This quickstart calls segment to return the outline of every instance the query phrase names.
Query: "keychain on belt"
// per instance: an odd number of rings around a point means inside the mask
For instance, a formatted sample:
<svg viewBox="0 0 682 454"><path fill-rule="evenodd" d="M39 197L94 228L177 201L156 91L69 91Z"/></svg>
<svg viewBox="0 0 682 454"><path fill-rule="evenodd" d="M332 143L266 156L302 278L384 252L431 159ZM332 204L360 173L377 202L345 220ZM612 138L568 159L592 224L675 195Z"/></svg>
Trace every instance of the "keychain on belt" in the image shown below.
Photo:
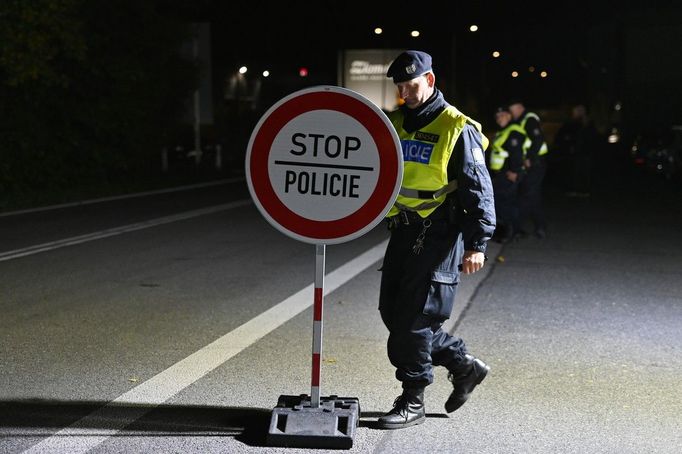
<svg viewBox="0 0 682 454"><path fill-rule="evenodd" d="M412 249L414 254L418 255L422 252L423 248L423 244L425 236L427 230L432 224L431 219L423 219L423 228L419 234Z"/></svg>

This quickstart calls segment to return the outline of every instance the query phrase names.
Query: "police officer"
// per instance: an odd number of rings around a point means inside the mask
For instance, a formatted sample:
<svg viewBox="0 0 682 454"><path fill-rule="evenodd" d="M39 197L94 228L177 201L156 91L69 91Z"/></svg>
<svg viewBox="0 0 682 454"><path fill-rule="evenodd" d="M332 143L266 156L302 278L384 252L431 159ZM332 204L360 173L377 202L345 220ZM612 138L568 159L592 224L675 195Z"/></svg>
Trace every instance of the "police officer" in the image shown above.
<svg viewBox="0 0 682 454"><path fill-rule="evenodd" d="M489 165L495 197L495 203L497 222L497 227L495 237L497 241L505 243L513 239L515 234L520 232L520 220L517 193L518 185L523 173L524 145L528 147L530 143L520 125L511 122L512 118L511 113L506 106L496 108L495 120L499 128L491 144L489 159Z"/></svg>
<svg viewBox="0 0 682 454"><path fill-rule="evenodd" d="M546 157L548 150L541 127L540 119L537 114L527 111L521 99L511 99L508 107L515 123L521 126L530 141L530 145L526 151L524 162L525 175L519 184L519 198L521 222L529 218L533 224L535 235L539 238L546 238L546 222L542 199L542 185L547 166Z"/></svg>
<svg viewBox="0 0 682 454"><path fill-rule="evenodd" d="M460 271L469 274L478 271L484 265L486 244L495 230L494 194L484 155L487 142L479 124L448 104L436 87L431 55L420 51L411 50L399 54L387 70L387 76L392 78L404 103L388 116L399 135L404 157L404 174L399 196L387 215L391 235L383 261L379 303L381 317L389 332L387 350L389 359L396 370L395 375L402 384L402 394L395 400L393 408L378 420L378 428L394 429L419 424L425 420L424 390L434 379L433 366L445 366L454 389L444 406L448 412L454 411L466 401L471 391L485 378L489 368L484 362L469 354L463 340L442 330L441 325L451 314Z"/></svg>

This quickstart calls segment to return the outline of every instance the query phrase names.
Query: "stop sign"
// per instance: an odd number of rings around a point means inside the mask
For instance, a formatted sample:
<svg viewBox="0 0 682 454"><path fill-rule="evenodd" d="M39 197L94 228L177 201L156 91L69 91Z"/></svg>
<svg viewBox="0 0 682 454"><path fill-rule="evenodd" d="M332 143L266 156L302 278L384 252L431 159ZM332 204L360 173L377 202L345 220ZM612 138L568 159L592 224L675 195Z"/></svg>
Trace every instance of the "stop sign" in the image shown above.
<svg viewBox="0 0 682 454"><path fill-rule="evenodd" d="M266 219L281 232L298 240L316 244L331 244L345 242L361 236L379 223L391 207L399 190L402 179L402 153L398 136L386 115L373 103L355 91L333 86L319 86L298 91L280 100L265 113L252 132L246 155L246 175L250 192L258 208Z"/></svg>

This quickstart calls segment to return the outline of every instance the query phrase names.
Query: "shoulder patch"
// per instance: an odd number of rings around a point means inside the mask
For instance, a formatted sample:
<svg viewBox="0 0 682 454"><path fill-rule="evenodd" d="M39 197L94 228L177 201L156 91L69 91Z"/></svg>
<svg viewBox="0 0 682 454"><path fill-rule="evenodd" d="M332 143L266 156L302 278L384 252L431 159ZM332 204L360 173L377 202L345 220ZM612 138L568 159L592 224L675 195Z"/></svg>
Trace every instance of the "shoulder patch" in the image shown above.
<svg viewBox="0 0 682 454"><path fill-rule="evenodd" d="M482 149L478 147L476 147L471 149L472 156L475 163L485 163L485 160Z"/></svg>

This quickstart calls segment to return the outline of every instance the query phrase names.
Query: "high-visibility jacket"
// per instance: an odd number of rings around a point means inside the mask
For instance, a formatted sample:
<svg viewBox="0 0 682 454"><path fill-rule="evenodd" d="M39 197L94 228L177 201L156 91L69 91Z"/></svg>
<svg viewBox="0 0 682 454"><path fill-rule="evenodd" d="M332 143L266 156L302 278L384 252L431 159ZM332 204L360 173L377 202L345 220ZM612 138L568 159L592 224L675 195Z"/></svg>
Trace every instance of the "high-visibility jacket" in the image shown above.
<svg viewBox="0 0 682 454"><path fill-rule="evenodd" d="M478 150L482 156L489 140L481 133L481 125L460 112L453 106L447 106L432 122L416 131L410 133L403 129L404 116L400 108L389 113L389 117L399 136L403 154L404 164L403 178L401 188L393 207L387 212L387 217L395 216L401 211L409 211L416 212L424 218L431 214L435 209L445 201L447 194L455 190L457 186L456 179L448 180L448 164L456 142L467 123L473 125L482 136L483 150Z"/></svg>
<svg viewBox="0 0 682 454"><path fill-rule="evenodd" d="M527 120L530 118L534 118L539 124L540 120L538 115L532 112L526 112L520 122L520 126L523 128L524 132L527 136L526 127ZM537 155L540 156L544 155L548 153L548 146L544 139L542 144L538 151ZM529 136L530 141L524 151L528 150L532 144L532 140Z"/></svg>
<svg viewBox="0 0 682 454"><path fill-rule="evenodd" d="M491 170L497 171L501 170L510 154L508 150L505 147L511 133L514 132L518 132L524 139L522 146L524 155L531 143L524 130L520 125L513 123L509 123L505 128L497 132L491 144L491 149L489 162Z"/></svg>

